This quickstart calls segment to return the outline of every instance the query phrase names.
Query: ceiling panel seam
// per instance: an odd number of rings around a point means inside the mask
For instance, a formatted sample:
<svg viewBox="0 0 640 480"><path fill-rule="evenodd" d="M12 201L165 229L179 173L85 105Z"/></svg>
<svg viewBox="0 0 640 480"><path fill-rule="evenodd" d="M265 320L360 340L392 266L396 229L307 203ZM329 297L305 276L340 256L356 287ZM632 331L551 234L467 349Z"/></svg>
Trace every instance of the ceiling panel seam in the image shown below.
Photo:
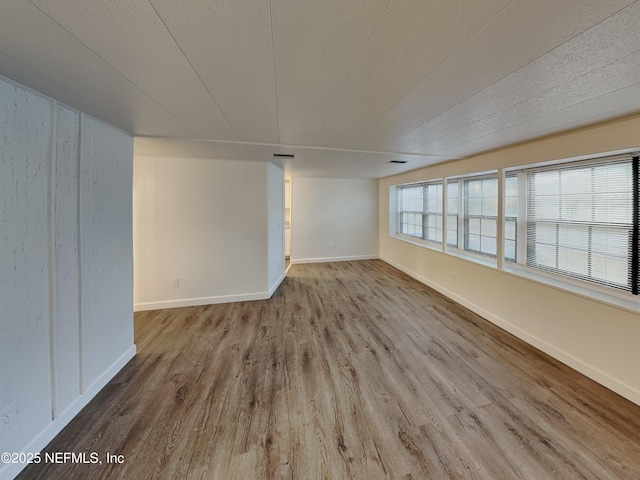
<svg viewBox="0 0 640 480"><path fill-rule="evenodd" d="M54 98L44 92L40 92L20 83L19 81L11 79L0 74L0 78L4 81L15 85L22 89L26 89L32 93L47 99L48 100L54 100L65 107L80 112L78 109L70 105L58 98ZM60 85L60 82L38 69L13 56L2 50L0 50L0 54L29 69L41 75L43 79L45 79L52 84ZM138 129L149 132L149 130L134 122L127 119L124 123L122 118L119 118L119 124L129 123ZM110 127L115 128L130 136L134 134L123 129L110 124L109 125ZM69 89L69 90L79 96L81 96L77 90L67 85L64 86ZM90 115L93 119L103 123L107 123L102 120Z"/></svg>
<svg viewBox="0 0 640 480"><path fill-rule="evenodd" d="M269 0L269 13L270 27L271 41L272 61L273 67L275 96L276 112L276 122L277 134L278 142L281 142L280 133L279 106L278 101L278 90L277 86L278 82L276 67L275 56L275 47L273 27L273 23L272 4L271 0Z"/></svg>
<svg viewBox="0 0 640 480"><path fill-rule="evenodd" d="M218 108L238 139L242 138L238 134L234 126L218 103L215 97L209 89L192 63L178 42L168 26L160 14L151 0L148 0L148 2L163 25L166 30L181 53L206 91Z"/></svg>
<svg viewBox="0 0 640 480"><path fill-rule="evenodd" d="M44 10L30 0L28 2L41 12L52 21L61 28L93 54L124 79L168 114L189 131L196 135L196 133L160 103L136 84L87 45L66 28L58 22Z"/></svg>
<svg viewBox="0 0 640 480"><path fill-rule="evenodd" d="M201 76L188 57L173 34L163 18L162 17L151 0L147 0L154 11L179 50L210 97L217 107L220 112L231 128L237 139L241 138L232 122L231 122L222 108L204 81ZM253 155L246 147L245 150L251 159L255 159Z"/></svg>
<svg viewBox="0 0 640 480"><path fill-rule="evenodd" d="M340 97L345 89L355 70L370 43L382 20L385 16L393 0L389 0L385 8L373 29L372 30L363 48L358 56L344 82L336 96L331 107L313 144L317 145L318 140L321 136L326 126L328 121L331 116Z"/></svg>
<svg viewBox="0 0 640 480"><path fill-rule="evenodd" d="M525 68L545 56L550 54L564 45L572 41L592 28L606 21L610 18L631 7L633 5L627 5L592 25L580 31L562 43L550 49L534 58L509 74L498 79L479 90L467 96L458 102L434 117L427 120L402 134L390 139L388 143L392 143L405 136L421 128L441 115L457 107L483 91L488 89L499 83L514 73ZM372 128L390 111L422 83L435 69L433 69L404 96L375 121L374 123L358 136L349 146L355 143ZM450 54L451 55L475 36L488 25L492 22L507 8L516 0L513 0L505 7L471 37ZM416 149L432 141L432 140L419 145ZM437 66L439 67L446 59L446 58ZM445 133L444 135L451 133L456 130Z"/></svg>
<svg viewBox="0 0 640 480"><path fill-rule="evenodd" d="M345 148L311 145L289 144L261 142L257 142L237 140L210 139L199 137L190 138L184 137L165 136L153 135L137 135L138 138L160 139L169 141L174 140L208 143L217 143L238 145L253 146L281 147L286 148L296 148L323 151L331 151L372 154L421 157L432 157L437 158L442 157L442 155L414 152L374 150Z"/></svg>
<svg viewBox="0 0 640 480"><path fill-rule="evenodd" d="M491 112L484 116L463 125L460 125L456 128L443 133L415 147L413 151L417 150L444 137L467 127L471 125L482 121L490 117L515 107L532 99L543 95L558 89L570 83L574 83L579 79L598 71L602 70L609 66L636 55L640 50L635 51L612 61L601 65L596 68L584 72L573 78L567 80L561 83L539 91L532 95L522 99L503 108ZM622 88L619 88L608 92L576 103L570 106L578 105L587 101L591 101L604 95L614 93ZM406 135L422 127L427 123L436 119L441 115L439 115L426 122L407 133ZM513 126L518 125L539 117L544 115L539 116L511 125ZM514 72L491 85L496 84L509 78ZM490 86L469 97L470 98L491 87ZM568 42L565 42L557 47L558 49ZM455 108L455 106L448 110L447 112ZM553 52L556 48L554 48L549 53ZM482 138L484 135L475 138ZM495 131L497 132L503 129Z"/></svg>
<svg viewBox="0 0 640 480"><path fill-rule="evenodd" d="M622 119L638 114L630 114L627 107L614 110L605 114L601 113L563 124L559 127L555 126L551 128L537 132L535 136L531 137L521 137L503 145L491 147L485 150L476 150L472 153L456 156L453 160L473 157L523 144L527 142L534 142L537 140L556 135L562 135L577 129L589 127L605 118L604 122ZM448 148L442 153L455 149L489 135L526 123L525 121L501 129L496 131ZM630 107L640 106L640 102L628 105ZM619 112L621 113L610 118L609 114ZM581 103L587 103L588 101L580 102ZM446 158L448 156L442 155Z"/></svg>
<svg viewBox="0 0 640 480"><path fill-rule="evenodd" d="M512 0L501 9L490 19L477 30L474 33L461 43L428 72L417 82L400 98L381 115L355 139L348 145L350 146L355 143L372 128L377 124L380 119L381 119L415 90L420 84L443 64L461 48L469 42L492 23L508 8L513 4L515 0Z"/></svg>
<svg viewBox="0 0 640 480"><path fill-rule="evenodd" d="M465 142L457 144L442 151L442 153L480 139L517 126L557 112L583 104L591 102L596 99L613 94L617 92L640 84L640 81L636 83L607 92L575 103L569 106L533 117L520 122L513 123L503 128L498 129L477 137L472 138ZM572 128L571 125L580 124L590 124L589 119L601 117L604 115L608 116L616 111L627 110L624 108L586 118L582 118L578 121L570 122L562 125L559 130L557 126L545 131L536 133L535 137L531 138L532 141L536 138L541 138L548 135L552 132L559 134ZM629 107L636 105L640 105L640 101L635 103L630 103ZM544 92L545 93L565 85L563 84L559 86ZM524 140L515 140L511 143L516 144ZM491 150L504 148L505 145L493 148ZM528 99L511 106L513 107L530 99ZM622 112L621 117L629 114ZM430 143L437 140L436 138L426 143ZM617 116L615 115L609 119L613 119ZM454 133L458 129L448 133ZM479 152L472 155L476 155L483 152ZM424 144L416 148L421 148ZM468 127L466 125L460 128ZM440 156L446 157L445 154Z"/></svg>

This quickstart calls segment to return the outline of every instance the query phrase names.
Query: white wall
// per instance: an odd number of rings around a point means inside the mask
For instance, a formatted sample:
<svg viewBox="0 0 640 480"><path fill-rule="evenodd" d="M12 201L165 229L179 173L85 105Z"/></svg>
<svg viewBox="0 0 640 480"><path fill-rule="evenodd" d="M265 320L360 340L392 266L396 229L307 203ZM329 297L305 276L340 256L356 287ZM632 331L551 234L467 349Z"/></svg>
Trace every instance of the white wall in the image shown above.
<svg viewBox="0 0 640 480"><path fill-rule="evenodd" d="M82 266L81 316L92 320L82 326L82 352L85 359L82 363L83 385L87 386L113 362L113 351L122 352L133 344L133 263L132 240L132 163L133 147L131 138L90 118L84 118L81 142L80 198L80 262Z"/></svg>
<svg viewBox="0 0 640 480"><path fill-rule="evenodd" d="M291 263L303 263L378 258L378 186L376 180L354 179L292 178L291 215Z"/></svg>
<svg viewBox="0 0 640 480"><path fill-rule="evenodd" d="M640 337L640 314L554 288L507 273L404 242L389 236L389 187L397 184L538 162L637 147L639 142L640 116L532 142L490 153L381 180L379 200L381 219L379 231L381 258L438 290L521 338L640 405L640 349L637 344Z"/></svg>
<svg viewBox="0 0 640 480"><path fill-rule="evenodd" d="M4 421L0 428L0 452L36 452L41 450L135 354L133 342L131 216L132 138L55 102L8 82L0 80L0 366L0 413ZM0 479L13 478L25 465L0 465Z"/></svg>
<svg viewBox="0 0 640 480"><path fill-rule="evenodd" d="M270 298L269 272L269 163L212 160L208 159L153 157L136 157L134 163L134 253L135 273L134 304L136 310L142 310ZM172 278L178 278L178 287L170 286Z"/></svg>
<svg viewBox="0 0 640 480"><path fill-rule="evenodd" d="M268 283L270 295L275 291L284 278L285 274L284 258L285 254L284 249L284 171L280 168L273 164L269 163L268 168L268 250Z"/></svg>

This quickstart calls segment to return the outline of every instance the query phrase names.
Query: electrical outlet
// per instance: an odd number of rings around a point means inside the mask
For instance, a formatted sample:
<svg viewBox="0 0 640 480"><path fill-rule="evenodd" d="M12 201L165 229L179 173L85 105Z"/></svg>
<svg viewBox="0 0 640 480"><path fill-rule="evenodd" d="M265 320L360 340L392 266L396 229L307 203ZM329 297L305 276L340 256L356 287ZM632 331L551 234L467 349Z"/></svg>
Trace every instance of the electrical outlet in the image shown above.
<svg viewBox="0 0 640 480"><path fill-rule="evenodd" d="M13 402L0 412L0 432L1 432L7 429L14 423L16 414L15 406L15 402Z"/></svg>
<svg viewBox="0 0 640 480"><path fill-rule="evenodd" d="M179 285L179 278L175 277L174 276L171 280L171 286L174 287L178 287Z"/></svg>
<svg viewBox="0 0 640 480"><path fill-rule="evenodd" d="M331 244L331 250L334 251L336 247L336 246L335 244Z"/></svg>

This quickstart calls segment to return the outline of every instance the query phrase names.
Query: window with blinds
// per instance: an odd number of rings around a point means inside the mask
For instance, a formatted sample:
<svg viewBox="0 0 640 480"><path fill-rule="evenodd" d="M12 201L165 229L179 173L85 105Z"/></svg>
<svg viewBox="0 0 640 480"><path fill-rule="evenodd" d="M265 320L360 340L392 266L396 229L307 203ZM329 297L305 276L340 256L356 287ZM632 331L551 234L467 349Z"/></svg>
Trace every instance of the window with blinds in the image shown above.
<svg viewBox="0 0 640 480"><path fill-rule="evenodd" d="M442 181L398 187L398 202L399 206L398 231L401 234L441 244L443 238L442 227L443 216L442 199Z"/></svg>
<svg viewBox="0 0 640 480"><path fill-rule="evenodd" d="M560 281L569 288L583 288L590 284L638 295L640 288L640 159L629 154L594 159L508 169L504 171L504 181L501 197L498 191L498 172L426 181L422 183L397 187L397 234L439 244L443 250L480 263L492 265L556 285ZM498 245L502 245L502 259L498 258ZM502 215L497 214L502 201Z"/></svg>
<svg viewBox="0 0 640 480"><path fill-rule="evenodd" d="M634 176L633 160L629 157L617 157L509 172L505 180L505 231L504 246L505 258L534 268L631 292L635 290L632 259L634 230L634 185L638 184ZM517 225L525 225L526 235L517 236Z"/></svg>
<svg viewBox="0 0 640 480"><path fill-rule="evenodd" d="M491 257L495 257L497 252L498 200L498 183L496 174L479 177L451 179L447 183L447 245L464 251Z"/></svg>

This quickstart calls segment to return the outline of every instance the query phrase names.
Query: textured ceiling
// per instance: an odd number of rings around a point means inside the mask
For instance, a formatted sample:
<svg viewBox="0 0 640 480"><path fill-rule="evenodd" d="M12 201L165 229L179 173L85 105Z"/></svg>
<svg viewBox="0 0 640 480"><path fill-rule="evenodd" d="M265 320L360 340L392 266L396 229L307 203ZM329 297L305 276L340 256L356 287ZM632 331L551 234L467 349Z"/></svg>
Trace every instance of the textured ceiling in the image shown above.
<svg viewBox="0 0 640 480"><path fill-rule="evenodd" d="M273 153L295 153L295 159L282 162L290 176L377 178L640 111L640 1L618 0L302 0L85 0L81 2L52 0L0 0L0 74L44 93L137 136L136 154L144 154L270 161ZM408 160L404 165L387 164L392 159Z"/></svg>

